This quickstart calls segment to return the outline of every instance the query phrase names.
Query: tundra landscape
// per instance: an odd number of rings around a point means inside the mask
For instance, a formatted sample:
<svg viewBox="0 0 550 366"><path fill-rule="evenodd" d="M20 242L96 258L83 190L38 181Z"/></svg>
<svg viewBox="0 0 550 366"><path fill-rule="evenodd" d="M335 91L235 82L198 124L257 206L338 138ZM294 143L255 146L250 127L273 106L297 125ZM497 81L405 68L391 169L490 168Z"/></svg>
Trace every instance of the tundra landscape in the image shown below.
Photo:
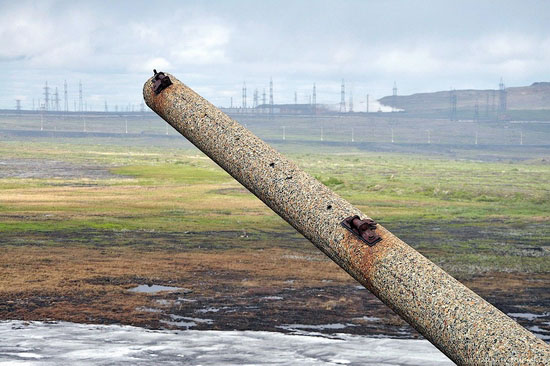
<svg viewBox="0 0 550 366"><path fill-rule="evenodd" d="M260 1L235 0L185 1L24 0L0 2L0 209L0 365L118 365L223 365L402 366L550 364L550 27L550 2L535 0L471 1Z"/></svg>
<svg viewBox="0 0 550 366"><path fill-rule="evenodd" d="M106 133L106 126L116 126L125 118L114 116L96 125L89 123L89 133L37 132L30 129L37 116L19 117L20 130L3 130L0 146L0 228L2 232L2 280L0 284L0 315L3 319L56 320L90 323L135 325L153 329L254 330L297 332L308 330L404 338L419 337L417 333L263 204L173 130L167 136L158 117L130 118L130 127L140 134ZM368 142L372 136L356 134L356 141L321 140L300 139L300 132L318 128L319 120L259 117L246 119L247 126L298 163L300 167L361 209L479 294L547 341L550 337L549 253L550 151L546 145L459 144ZM389 122L382 118L338 118L322 120L325 129L337 131L339 125L370 125L375 134ZM502 141L515 127L507 122L481 126L492 130L494 141ZM393 123L395 134L405 141L419 138L404 121ZM524 131L537 130L539 140L550 134L546 124L523 126ZM432 137L452 122L421 122L433 130ZM296 126L291 132L281 139L280 126ZM3 123L13 123L15 117L5 116Z"/></svg>

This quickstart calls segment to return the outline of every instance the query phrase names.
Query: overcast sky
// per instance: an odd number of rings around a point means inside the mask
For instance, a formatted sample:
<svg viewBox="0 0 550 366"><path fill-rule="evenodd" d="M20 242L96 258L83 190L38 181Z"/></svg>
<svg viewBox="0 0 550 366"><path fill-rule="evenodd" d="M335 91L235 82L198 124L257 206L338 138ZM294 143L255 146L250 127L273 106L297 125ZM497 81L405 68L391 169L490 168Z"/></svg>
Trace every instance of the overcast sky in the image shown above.
<svg viewBox="0 0 550 366"><path fill-rule="evenodd" d="M507 86L529 85L534 81L550 81L550 2L541 0L499 1L241 1L26 1L0 0L0 64L3 75L0 91L0 108L14 108L16 98L22 99L23 108L28 109L41 98L45 81L62 92L63 81L67 79L71 110L77 97L78 81L82 79L85 100L93 109L102 110L106 99L110 107L140 104L142 84L151 75L153 68L170 72L217 105L228 106L233 95L235 105L240 105L242 83L246 81L250 106L254 89L268 88L269 78L273 77L276 103L293 102L297 90L299 102L307 102L313 83L317 84L317 103L338 103L341 78L345 79L347 91L353 92L356 109L363 108L366 93L375 99L390 94L395 80L399 94L460 88L496 88L502 75Z"/></svg>

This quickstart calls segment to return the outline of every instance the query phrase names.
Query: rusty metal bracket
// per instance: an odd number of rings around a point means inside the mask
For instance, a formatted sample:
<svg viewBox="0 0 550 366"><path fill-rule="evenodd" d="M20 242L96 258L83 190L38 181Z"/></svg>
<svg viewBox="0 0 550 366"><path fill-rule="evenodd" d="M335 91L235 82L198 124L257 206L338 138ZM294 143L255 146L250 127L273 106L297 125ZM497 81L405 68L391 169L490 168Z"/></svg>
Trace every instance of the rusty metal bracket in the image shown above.
<svg viewBox="0 0 550 366"><path fill-rule="evenodd" d="M356 216L351 216L345 219L341 222L341 225L360 239L366 243L370 246L374 245L383 239L375 232L377 224L374 220L370 219L361 220L359 216L355 215Z"/></svg>
<svg viewBox="0 0 550 366"><path fill-rule="evenodd" d="M156 95L160 94L163 90L172 85L172 83L169 77L162 72L157 72L155 68L154 70L153 89Z"/></svg>

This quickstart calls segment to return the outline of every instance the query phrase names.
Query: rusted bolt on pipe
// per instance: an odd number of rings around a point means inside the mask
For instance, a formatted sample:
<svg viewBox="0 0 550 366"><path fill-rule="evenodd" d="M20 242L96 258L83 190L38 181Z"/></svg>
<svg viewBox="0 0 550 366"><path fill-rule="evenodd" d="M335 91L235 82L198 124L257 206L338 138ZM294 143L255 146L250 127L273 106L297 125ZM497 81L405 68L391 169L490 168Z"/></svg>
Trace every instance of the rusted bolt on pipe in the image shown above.
<svg viewBox="0 0 550 366"><path fill-rule="evenodd" d="M550 347L441 269L380 225L372 229L373 224L357 222L367 216L298 167L245 128L171 75L167 74L172 84L155 94L155 79L151 78L145 83L143 91L147 105L273 210L358 281L379 298L457 364L466 365L550 365ZM381 238L374 245L364 242L354 230L361 232L363 227ZM344 226L344 219L358 216L349 223L352 230Z"/></svg>
<svg viewBox="0 0 550 366"><path fill-rule="evenodd" d="M347 218L342 221L342 226L357 236L359 239L364 241L370 246L374 245L378 242L382 240L380 236L375 232L377 224L374 220L368 218L364 220L361 220L358 215L354 215Z"/></svg>
<svg viewBox="0 0 550 366"><path fill-rule="evenodd" d="M169 77L167 76L162 72L157 72L156 69L153 70L154 74L153 81L154 79L153 89L156 95L160 94L164 89L171 85L172 85L172 83Z"/></svg>

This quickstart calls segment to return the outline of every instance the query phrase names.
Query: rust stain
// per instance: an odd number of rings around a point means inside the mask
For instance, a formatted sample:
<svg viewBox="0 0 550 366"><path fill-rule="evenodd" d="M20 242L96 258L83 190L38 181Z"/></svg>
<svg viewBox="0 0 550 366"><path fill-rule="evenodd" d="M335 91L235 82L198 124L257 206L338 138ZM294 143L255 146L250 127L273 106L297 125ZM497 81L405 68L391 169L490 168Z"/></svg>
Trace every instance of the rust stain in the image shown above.
<svg viewBox="0 0 550 366"><path fill-rule="evenodd" d="M371 247L364 242L357 238L347 230L342 230L344 237L339 243L349 257L349 261L352 267L357 271L360 278L358 278L359 282L373 292L378 292L372 285L372 281L375 277L377 272L377 265L379 261L387 256L387 252L396 246L395 240L395 236L390 233L379 225L377 231L382 240Z"/></svg>

